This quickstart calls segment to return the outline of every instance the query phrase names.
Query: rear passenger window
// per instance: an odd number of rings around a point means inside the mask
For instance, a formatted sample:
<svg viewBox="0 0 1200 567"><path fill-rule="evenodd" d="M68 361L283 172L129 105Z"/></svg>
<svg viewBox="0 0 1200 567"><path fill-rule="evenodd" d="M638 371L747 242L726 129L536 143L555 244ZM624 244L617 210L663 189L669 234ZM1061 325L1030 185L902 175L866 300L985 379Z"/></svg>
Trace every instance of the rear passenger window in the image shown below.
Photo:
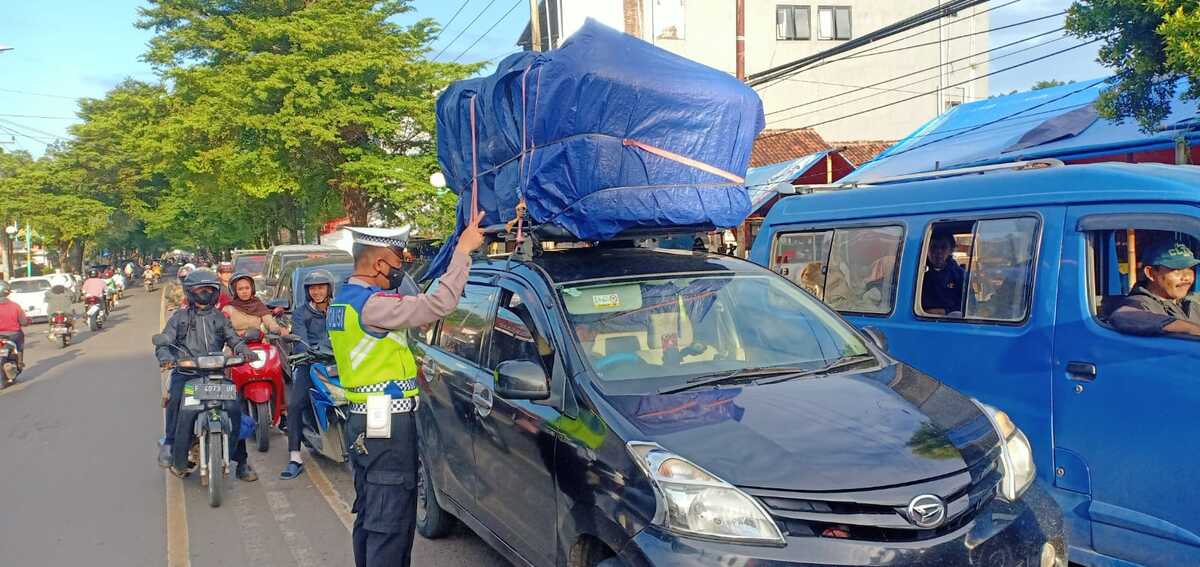
<svg viewBox="0 0 1200 567"><path fill-rule="evenodd" d="M904 232L901 226L849 228L832 230L784 234L777 241L772 268L784 275L836 310L849 313L884 314L891 312L894 299L896 267Z"/></svg>
<svg viewBox="0 0 1200 567"><path fill-rule="evenodd" d="M1029 312L1034 261L1039 224L1038 219L1030 217L932 223L927 235L915 307L918 315L949 319L1008 322L1023 321Z"/></svg>
<svg viewBox="0 0 1200 567"><path fill-rule="evenodd" d="M484 333L490 323L490 318L499 290L493 287L468 284L465 289L464 295L460 300L456 309L443 320L438 340L438 346L449 353L478 364Z"/></svg>

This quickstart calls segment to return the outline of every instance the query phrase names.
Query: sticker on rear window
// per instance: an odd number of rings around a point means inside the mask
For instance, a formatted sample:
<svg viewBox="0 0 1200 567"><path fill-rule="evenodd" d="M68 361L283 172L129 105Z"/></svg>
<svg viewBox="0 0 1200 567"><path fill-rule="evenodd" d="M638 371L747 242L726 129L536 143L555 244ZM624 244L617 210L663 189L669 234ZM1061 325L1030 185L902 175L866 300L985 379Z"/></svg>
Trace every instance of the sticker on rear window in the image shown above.
<svg viewBox="0 0 1200 567"><path fill-rule="evenodd" d="M592 301L593 307L599 309L613 308L620 307L621 303L619 293L609 293L611 294L592 295Z"/></svg>

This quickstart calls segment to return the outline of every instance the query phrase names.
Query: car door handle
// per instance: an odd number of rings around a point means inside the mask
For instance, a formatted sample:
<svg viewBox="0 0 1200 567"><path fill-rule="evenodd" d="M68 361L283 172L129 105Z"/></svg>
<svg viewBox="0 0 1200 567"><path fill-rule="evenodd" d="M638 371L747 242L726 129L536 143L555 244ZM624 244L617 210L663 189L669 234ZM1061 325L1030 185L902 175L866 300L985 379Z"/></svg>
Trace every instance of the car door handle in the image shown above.
<svg viewBox="0 0 1200 567"><path fill-rule="evenodd" d="M493 404L493 399L491 390L481 384L476 383L473 390L472 401L478 414L482 417L489 415Z"/></svg>
<svg viewBox="0 0 1200 567"><path fill-rule="evenodd" d="M1098 373L1096 365L1094 363L1074 361L1067 364L1066 369L1069 378L1073 380L1082 381L1094 381Z"/></svg>

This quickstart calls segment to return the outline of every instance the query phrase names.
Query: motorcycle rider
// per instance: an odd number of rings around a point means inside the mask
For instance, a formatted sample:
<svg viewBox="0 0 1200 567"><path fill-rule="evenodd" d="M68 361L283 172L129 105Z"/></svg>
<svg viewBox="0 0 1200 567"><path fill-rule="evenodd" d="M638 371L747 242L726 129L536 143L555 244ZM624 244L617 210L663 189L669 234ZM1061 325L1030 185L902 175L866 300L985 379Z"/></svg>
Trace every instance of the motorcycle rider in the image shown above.
<svg viewBox="0 0 1200 567"><path fill-rule="evenodd" d="M47 313L51 315L57 312L63 312L67 317L67 323L68 327L73 326L73 321L76 315L73 303L70 296L69 291L66 287L60 284L56 284L45 292L45 300L47 304Z"/></svg>
<svg viewBox="0 0 1200 567"><path fill-rule="evenodd" d="M303 306L295 310L293 321L295 333L301 337L304 343L297 343L297 347L301 349L306 345L315 349L323 345L327 350L331 348L326 327L326 314L333 296L334 276L326 270L316 270L306 275L302 283L307 301ZM297 365L293 373L293 380L289 400L288 415L292 416L292 422L288 429L288 439L289 461L280 475L281 479L288 480L296 478L303 472L304 465L300 446L303 429L303 417L310 411L311 403L309 392L312 382L309 374L310 364Z"/></svg>
<svg viewBox="0 0 1200 567"><path fill-rule="evenodd" d="M177 277L177 281L171 281L165 291L165 302L168 310L187 305L186 296L183 290L183 284L187 276L194 271L194 267L190 263L179 268L176 273Z"/></svg>
<svg viewBox="0 0 1200 567"><path fill-rule="evenodd" d="M240 335L244 336L247 330L260 330L282 335L290 333L290 330L278 323L265 303L255 295L255 286L252 275L240 273L229 278L229 285L235 294L221 310L229 318L235 330Z"/></svg>
<svg viewBox="0 0 1200 567"><path fill-rule="evenodd" d="M159 450L158 463L163 468L171 467L173 450L187 450L187 446L175 447L179 408L185 383L191 377L174 366L182 352L192 358L219 351L228 346L235 354L252 359L253 354L233 329L228 320L215 307L220 288L220 281L209 271L195 271L187 276L183 286L188 302L187 306L175 312L168 321L163 331L170 344L156 348L156 356L162 369L172 368L166 412L165 435ZM230 455L230 460L237 462L236 477L249 483L258 479L248 461L245 442L240 436L242 400L238 399L236 404L229 404L232 438L237 440L235 448Z"/></svg>
<svg viewBox="0 0 1200 567"><path fill-rule="evenodd" d="M91 297L95 297L103 301L105 292L107 287L105 280L100 278L100 274L98 270L93 268L88 270L87 276L81 287L84 298Z"/></svg>
<svg viewBox="0 0 1200 567"><path fill-rule="evenodd" d="M20 305L8 299L11 291L10 283L0 280L0 337L10 340L17 345L17 363L19 369L24 370L24 333L21 327L28 326L32 323Z"/></svg>
<svg viewBox="0 0 1200 567"><path fill-rule="evenodd" d="M220 262L217 267L216 271L221 283L222 287L217 305L218 309L224 309L230 302L234 296L231 285L234 274L233 264L230 262Z"/></svg>

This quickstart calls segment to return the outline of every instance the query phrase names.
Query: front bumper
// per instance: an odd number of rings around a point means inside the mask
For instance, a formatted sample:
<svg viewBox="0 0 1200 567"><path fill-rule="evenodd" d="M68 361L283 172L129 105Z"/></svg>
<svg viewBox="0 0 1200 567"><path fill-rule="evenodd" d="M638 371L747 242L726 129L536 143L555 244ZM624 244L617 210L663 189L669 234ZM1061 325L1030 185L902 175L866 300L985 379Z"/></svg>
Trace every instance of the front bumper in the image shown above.
<svg viewBox="0 0 1200 567"><path fill-rule="evenodd" d="M1053 545L1056 567L1065 567L1067 563L1061 511L1041 488L1035 484L1015 505L996 500L980 511L972 521L958 530L934 539L911 542L878 542L806 537L788 537L784 547L755 546L716 542L677 535L652 526L637 534L619 553L625 565L642 567L711 566L752 565L756 567L881 566L924 566L1039 567L1045 543Z"/></svg>

